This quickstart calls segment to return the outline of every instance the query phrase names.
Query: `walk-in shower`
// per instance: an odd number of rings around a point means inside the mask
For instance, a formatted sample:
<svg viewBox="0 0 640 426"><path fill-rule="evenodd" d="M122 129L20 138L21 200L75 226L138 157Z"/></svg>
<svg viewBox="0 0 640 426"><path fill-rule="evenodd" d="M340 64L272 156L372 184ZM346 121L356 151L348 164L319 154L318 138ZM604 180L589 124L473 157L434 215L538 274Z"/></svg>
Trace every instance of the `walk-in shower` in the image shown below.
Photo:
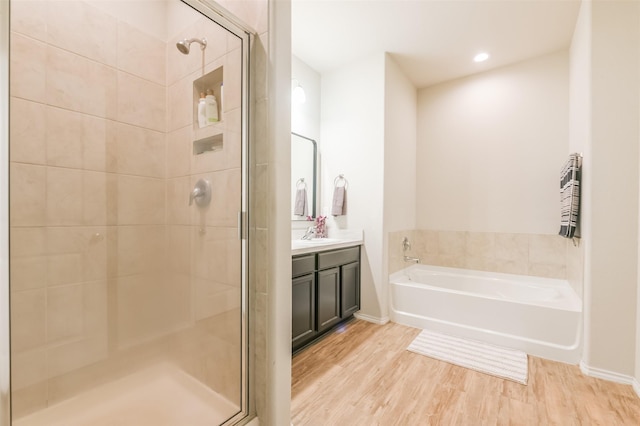
<svg viewBox="0 0 640 426"><path fill-rule="evenodd" d="M213 2L196 0L143 2L148 13L141 13L139 1L101 2L86 0L55 1L10 0L10 84L8 98L10 112L9 161L3 166L4 151L0 151L0 186L9 178L9 226L0 233L10 232L10 276L8 288L0 274L0 309L10 295L10 343L4 333L6 308L0 313L0 425L232 425L248 417L248 403L248 212L248 84L251 30ZM203 91L217 98L215 120L199 126L198 101ZM204 66L193 55L185 56L192 42L207 50ZM4 373L10 364L10 393ZM0 7L0 19L6 20L6 7Z"/></svg>

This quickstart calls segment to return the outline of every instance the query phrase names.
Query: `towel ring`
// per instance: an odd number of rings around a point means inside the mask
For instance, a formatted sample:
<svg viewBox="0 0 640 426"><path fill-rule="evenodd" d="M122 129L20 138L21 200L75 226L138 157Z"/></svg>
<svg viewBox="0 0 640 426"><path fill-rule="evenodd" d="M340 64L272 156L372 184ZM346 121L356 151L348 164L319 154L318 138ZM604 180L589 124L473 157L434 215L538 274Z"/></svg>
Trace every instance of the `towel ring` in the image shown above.
<svg viewBox="0 0 640 426"><path fill-rule="evenodd" d="M304 178L300 178L296 183L296 189L303 189L299 187L302 183L304 189L308 188L307 187L306 183Z"/></svg>
<svg viewBox="0 0 640 426"><path fill-rule="evenodd" d="M344 184L342 186L346 189L348 185L348 181L347 180L344 176L343 174L339 174L334 180L334 187L338 187L338 184L342 182L344 182Z"/></svg>

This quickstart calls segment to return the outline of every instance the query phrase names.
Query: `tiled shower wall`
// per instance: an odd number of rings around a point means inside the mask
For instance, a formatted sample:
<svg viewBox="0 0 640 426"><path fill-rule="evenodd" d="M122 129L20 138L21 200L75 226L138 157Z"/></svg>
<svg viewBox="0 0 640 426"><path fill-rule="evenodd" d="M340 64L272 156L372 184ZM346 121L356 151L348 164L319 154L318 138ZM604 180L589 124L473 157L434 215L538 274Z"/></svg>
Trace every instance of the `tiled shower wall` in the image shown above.
<svg viewBox="0 0 640 426"><path fill-rule="evenodd" d="M407 255L420 258L421 263L425 264L497 272L553 278L567 279L573 283L581 279L581 251L575 247L573 241L554 235L467 232L421 230L394 231L389 234L389 272L393 273L409 265L403 261L402 238L407 236L412 246Z"/></svg>
<svg viewBox="0 0 640 426"><path fill-rule="evenodd" d="M128 360L131 367L159 354L170 356L187 370L234 401L239 393L239 346L232 333L239 327L239 268L236 214L240 206L240 134L236 131L240 117L240 97L231 88L239 83L239 69L232 64L241 47L202 18L167 42L147 34L84 2L22 2L12 2L11 43L11 235L12 359L14 416L18 417L65 398L110 376ZM192 80L200 75L200 51L185 57L174 48L176 39L197 34L223 43L210 43L207 52L207 71L224 65L227 88L223 105L224 150L197 157L191 156ZM211 180L214 197L210 209L189 208L188 193L200 176ZM158 338L183 329L171 335L180 345ZM197 321L198 327L184 329Z"/></svg>

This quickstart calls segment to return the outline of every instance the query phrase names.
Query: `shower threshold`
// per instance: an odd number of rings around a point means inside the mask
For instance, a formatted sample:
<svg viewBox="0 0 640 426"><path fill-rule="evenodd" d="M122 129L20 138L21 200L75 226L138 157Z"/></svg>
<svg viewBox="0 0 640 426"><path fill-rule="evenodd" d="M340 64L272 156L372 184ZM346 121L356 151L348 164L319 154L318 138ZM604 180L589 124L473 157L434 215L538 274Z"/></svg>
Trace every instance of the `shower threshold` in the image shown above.
<svg viewBox="0 0 640 426"><path fill-rule="evenodd" d="M161 363L112 382L100 386L57 404L13 421L13 426L110 426L114 425L127 426L153 425L158 426L192 425L211 425L220 424L239 412L239 407L229 401L177 367L168 363Z"/></svg>

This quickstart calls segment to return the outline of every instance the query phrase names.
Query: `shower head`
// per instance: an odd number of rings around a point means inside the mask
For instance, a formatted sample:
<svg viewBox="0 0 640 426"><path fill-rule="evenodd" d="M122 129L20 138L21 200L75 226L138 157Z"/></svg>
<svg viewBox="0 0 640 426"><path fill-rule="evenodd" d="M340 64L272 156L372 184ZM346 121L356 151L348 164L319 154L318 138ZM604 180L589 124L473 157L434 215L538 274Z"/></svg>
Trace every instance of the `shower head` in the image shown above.
<svg viewBox="0 0 640 426"><path fill-rule="evenodd" d="M184 39L176 43L176 46L178 50L182 53L186 55L189 54L190 50L190 44L194 42L198 42L201 46L201 50L204 50L206 48L207 42L205 38L201 39L196 38L192 38L190 39Z"/></svg>

